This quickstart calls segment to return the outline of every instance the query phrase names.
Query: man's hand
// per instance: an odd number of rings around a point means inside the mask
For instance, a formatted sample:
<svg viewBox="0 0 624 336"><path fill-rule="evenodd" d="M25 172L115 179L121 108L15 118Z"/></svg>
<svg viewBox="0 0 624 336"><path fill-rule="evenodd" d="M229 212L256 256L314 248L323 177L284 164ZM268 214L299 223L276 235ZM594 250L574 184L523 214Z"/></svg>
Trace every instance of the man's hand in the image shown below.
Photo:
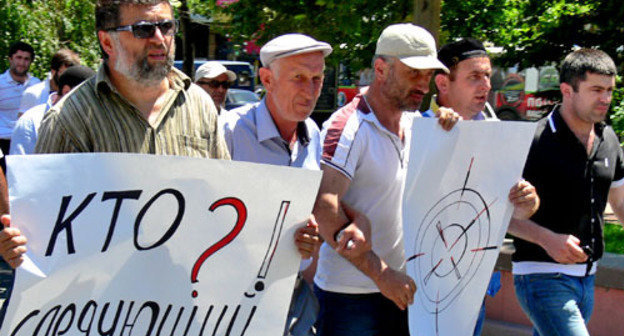
<svg viewBox="0 0 624 336"><path fill-rule="evenodd" d="M362 213L353 209L345 203L341 203L341 207L351 223L338 233L337 247L334 250L348 260L356 258L371 250L371 225L369 219Z"/></svg>
<svg viewBox="0 0 624 336"><path fill-rule="evenodd" d="M527 181L521 180L511 188L508 196L510 201L514 206L514 211L512 217L519 220L528 219L536 212L539 207L540 201L539 197L534 186Z"/></svg>
<svg viewBox="0 0 624 336"><path fill-rule="evenodd" d="M549 256L559 263L568 264L572 264L586 261L588 257L579 245L580 241L578 238L572 235L554 233L549 234L541 245L541 247L545 249Z"/></svg>
<svg viewBox="0 0 624 336"><path fill-rule="evenodd" d="M0 254L5 261L13 268L20 266L24 259L23 255L27 250L25 246L27 242L26 237L22 235L19 229L10 227L10 215L3 215L0 218L0 222L5 227L0 233Z"/></svg>
<svg viewBox="0 0 624 336"><path fill-rule="evenodd" d="M415 282L409 276L402 272L394 270L387 266L381 273L378 279L374 279L382 294L387 298L393 301L401 310L405 310L407 306L413 303L413 298L417 288Z"/></svg>
<svg viewBox="0 0 624 336"><path fill-rule="evenodd" d="M300 254L303 259L307 259L313 256L321 244L321 240L319 234L318 225L313 215L310 216L305 226L303 226L295 231L295 244Z"/></svg>
<svg viewBox="0 0 624 336"><path fill-rule="evenodd" d="M437 119L438 117L438 122L444 130L448 131L452 129L457 122L457 121L462 120L462 117L450 108L440 107L436 114Z"/></svg>

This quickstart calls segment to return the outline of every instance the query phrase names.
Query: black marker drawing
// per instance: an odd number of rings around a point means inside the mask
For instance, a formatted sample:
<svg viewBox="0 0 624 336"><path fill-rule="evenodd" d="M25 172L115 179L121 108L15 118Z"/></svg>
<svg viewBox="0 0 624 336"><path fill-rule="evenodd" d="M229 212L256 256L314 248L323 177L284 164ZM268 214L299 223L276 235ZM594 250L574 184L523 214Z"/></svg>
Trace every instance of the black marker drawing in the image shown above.
<svg viewBox="0 0 624 336"><path fill-rule="evenodd" d="M419 290L416 293L424 310L434 315L436 335L439 331L439 315L449 308L471 281L475 275L484 258L484 252L493 251L497 253L497 246L492 246L490 208L498 201L495 199L487 202L477 189L469 187L469 178L475 162L474 157L470 161L463 183L459 188L449 192L441 197L427 212L416 230L411 252L407 259L407 267L411 267Z"/></svg>
<svg viewBox="0 0 624 336"><path fill-rule="evenodd" d="M256 282L253 287L253 290L249 292L245 292L244 295L249 298L253 298L257 292L263 291L265 287L263 279L265 279L277 248L287 213L290 205L290 201L282 201L273 229L270 242L261 266L257 276Z"/></svg>

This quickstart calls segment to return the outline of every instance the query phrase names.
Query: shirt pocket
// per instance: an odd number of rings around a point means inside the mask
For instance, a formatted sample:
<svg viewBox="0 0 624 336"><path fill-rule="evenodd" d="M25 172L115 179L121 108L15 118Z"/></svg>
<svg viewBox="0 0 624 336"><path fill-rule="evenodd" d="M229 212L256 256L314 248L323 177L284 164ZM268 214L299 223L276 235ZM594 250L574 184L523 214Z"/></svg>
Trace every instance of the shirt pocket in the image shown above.
<svg viewBox="0 0 624 336"><path fill-rule="evenodd" d="M185 135L179 135L178 138L180 145L180 155L195 157L208 157L209 155L208 151L209 145L209 139L200 137L196 137Z"/></svg>

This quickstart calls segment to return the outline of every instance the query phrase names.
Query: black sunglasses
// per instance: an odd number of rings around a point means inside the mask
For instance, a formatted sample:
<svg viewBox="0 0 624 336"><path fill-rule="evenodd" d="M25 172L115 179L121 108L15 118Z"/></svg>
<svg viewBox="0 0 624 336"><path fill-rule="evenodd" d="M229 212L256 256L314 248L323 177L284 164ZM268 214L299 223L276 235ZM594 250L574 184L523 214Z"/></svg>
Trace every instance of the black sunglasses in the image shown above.
<svg viewBox="0 0 624 336"><path fill-rule="evenodd" d="M230 87L231 83L228 81L223 81L212 80L208 81L198 81L197 84L202 85L207 85L213 89L218 87L221 86L226 89L227 89Z"/></svg>
<svg viewBox="0 0 624 336"><path fill-rule="evenodd" d="M156 27L160 30L163 36L173 36L177 32L179 24L178 20L162 20L164 21L154 22L143 21L130 25L121 26L107 29L107 31L129 31L133 33L134 37L140 39L144 39L151 38L155 35Z"/></svg>

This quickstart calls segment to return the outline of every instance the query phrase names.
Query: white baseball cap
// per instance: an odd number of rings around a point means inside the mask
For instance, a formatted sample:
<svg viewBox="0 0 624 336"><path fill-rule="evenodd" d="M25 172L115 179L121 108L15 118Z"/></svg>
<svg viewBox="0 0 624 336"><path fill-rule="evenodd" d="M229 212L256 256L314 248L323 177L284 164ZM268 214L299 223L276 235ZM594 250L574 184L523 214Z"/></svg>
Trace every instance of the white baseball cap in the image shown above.
<svg viewBox="0 0 624 336"><path fill-rule="evenodd" d="M207 78L212 79L217 77L224 73L228 75L229 81L236 81L236 74L232 71L229 70L219 62L215 61L208 61L201 65L197 70L195 74L195 82L203 78Z"/></svg>
<svg viewBox="0 0 624 336"><path fill-rule="evenodd" d="M380 55L397 57L401 62L410 67L416 69L440 69L448 73L449 69L437 59L437 54L435 41L432 35L428 31L421 27L408 23L390 25L384 29L377 42L375 55Z"/></svg>
<svg viewBox="0 0 624 336"><path fill-rule="evenodd" d="M260 58L264 67L268 67L272 62L280 58L306 53L318 51L321 51L326 58L333 50L329 43L318 41L309 36L295 33L278 36L266 43L260 50Z"/></svg>

